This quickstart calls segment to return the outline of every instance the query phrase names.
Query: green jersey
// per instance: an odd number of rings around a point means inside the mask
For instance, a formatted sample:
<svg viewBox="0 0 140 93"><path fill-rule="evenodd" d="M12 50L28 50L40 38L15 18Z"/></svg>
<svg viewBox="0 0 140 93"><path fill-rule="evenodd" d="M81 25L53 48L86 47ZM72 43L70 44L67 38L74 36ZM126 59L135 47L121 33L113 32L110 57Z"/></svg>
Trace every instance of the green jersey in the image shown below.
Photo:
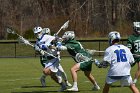
<svg viewBox="0 0 140 93"><path fill-rule="evenodd" d="M135 54L140 54L140 35L133 35L135 34L131 35L128 37L127 46L129 48L130 48L132 53Z"/></svg>
<svg viewBox="0 0 140 93"><path fill-rule="evenodd" d="M132 54L140 54L140 35L137 35L133 34L129 36L127 42L127 47L131 49ZM140 58L135 56L134 57L135 61L138 62L140 61Z"/></svg>
<svg viewBox="0 0 140 93"><path fill-rule="evenodd" d="M91 71L93 59L92 61L92 55L87 52L83 47L80 42L79 42L75 40L70 40L66 42L65 43L66 48L67 46L67 50L69 53L77 63L80 63L80 69L83 71Z"/></svg>
<svg viewBox="0 0 140 93"><path fill-rule="evenodd" d="M75 40L70 40L66 42L65 45L67 48L67 50L72 57L75 58L76 54L79 53L83 54L83 55L88 57L92 57L83 47L80 42L79 42Z"/></svg>

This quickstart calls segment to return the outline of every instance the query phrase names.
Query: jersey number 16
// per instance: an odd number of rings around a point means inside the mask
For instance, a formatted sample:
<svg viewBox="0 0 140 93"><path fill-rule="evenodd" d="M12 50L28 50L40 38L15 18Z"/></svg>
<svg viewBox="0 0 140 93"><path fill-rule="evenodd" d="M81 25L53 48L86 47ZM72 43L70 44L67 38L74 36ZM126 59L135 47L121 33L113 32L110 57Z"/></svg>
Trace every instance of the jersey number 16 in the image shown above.
<svg viewBox="0 0 140 93"><path fill-rule="evenodd" d="M127 52L123 49L119 49L121 50L115 50L114 53L116 53L117 58L117 62L127 62L126 53Z"/></svg>

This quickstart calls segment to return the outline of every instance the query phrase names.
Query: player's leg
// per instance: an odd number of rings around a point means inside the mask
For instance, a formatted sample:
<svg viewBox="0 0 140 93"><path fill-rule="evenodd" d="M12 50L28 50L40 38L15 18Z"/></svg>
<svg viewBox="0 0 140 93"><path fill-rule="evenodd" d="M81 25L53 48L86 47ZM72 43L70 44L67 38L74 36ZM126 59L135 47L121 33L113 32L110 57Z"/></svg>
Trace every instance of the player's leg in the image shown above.
<svg viewBox="0 0 140 93"><path fill-rule="evenodd" d="M62 75L59 70L58 68L59 66L59 59L57 58L55 58L51 60L50 61L47 66L46 64L46 67L49 67L52 73L51 72L51 77L53 75L54 78L51 78L61 85L61 87L59 91L64 91L66 88L66 86L64 82L63 84Z"/></svg>
<svg viewBox="0 0 140 93"><path fill-rule="evenodd" d="M56 73L52 72L54 73L51 73L51 78L62 87L60 88L59 92L62 91L66 90L67 88L65 84L64 82L63 84L62 77L59 75L61 74Z"/></svg>
<svg viewBox="0 0 140 93"><path fill-rule="evenodd" d="M133 83L136 83L138 79L140 76L140 62L137 62L138 67L136 73L135 72L135 77Z"/></svg>
<svg viewBox="0 0 140 93"><path fill-rule="evenodd" d="M134 93L139 93L139 91L135 85L132 80L132 77L130 75L128 76L129 75L125 76L121 79L121 85L124 86L129 86L129 87L133 92Z"/></svg>
<svg viewBox="0 0 140 93"><path fill-rule="evenodd" d="M46 80L45 80L47 75L46 75L43 73L40 78L40 80L42 87L46 87Z"/></svg>
<svg viewBox="0 0 140 93"><path fill-rule="evenodd" d="M92 90L99 90L100 88L95 79L91 73L91 71L84 71L85 76L92 82L94 86L93 86Z"/></svg>
<svg viewBox="0 0 140 93"><path fill-rule="evenodd" d="M46 76L48 76L43 73L40 78L41 85L44 87L46 86ZM48 60L47 57L41 56L40 57L40 62L43 68L45 68L45 64Z"/></svg>
<svg viewBox="0 0 140 93"><path fill-rule="evenodd" d="M77 71L81 70L80 69L80 64L78 63L74 65L71 69L71 73L73 81L73 85L72 88L66 90L71 91L78 91L77 78Z"/></svg>
<svg viewBox="0 0 140 93"><path fill-rule="evenodd" d="M138 89L135 85L135 84L132 83L130 86L130 88L133 92L134 93L140 93Z"/></svg>
<svg viewBox="0 0 140 93"><path fill-rule="evenodd" d="M106 83L105 84L103 89L103 93L108 93L109 91L110 85Z"/></svg>
<svg viewBox="0 0 140 93"><path fill-rule="evenodd" d="M80 68L83 72L84 71L85 76L92 82L94 86L93 86L92 90L99 90L100 88L95 80L95 79L91 73L92 67L92 62L90 61L86 62L81 62L80 64Z"/></svg>
<svg viewBox="0 0 140 93"><path fill-rule="evenodd" d="M61 73L64 80L67 86L72 86L69 82L66 74L62 66L61 65L60 63L58 68Z"/></svg>
<svg viewBox="0 0 140 93"><path fill-rule="evenodd" d="M109 91L110 85L113 83L118 81L119 80L121 79L116 79L117 77L112 76L108 76L107 75L106 80L103 90L103 93L108 93Z"/></svg>

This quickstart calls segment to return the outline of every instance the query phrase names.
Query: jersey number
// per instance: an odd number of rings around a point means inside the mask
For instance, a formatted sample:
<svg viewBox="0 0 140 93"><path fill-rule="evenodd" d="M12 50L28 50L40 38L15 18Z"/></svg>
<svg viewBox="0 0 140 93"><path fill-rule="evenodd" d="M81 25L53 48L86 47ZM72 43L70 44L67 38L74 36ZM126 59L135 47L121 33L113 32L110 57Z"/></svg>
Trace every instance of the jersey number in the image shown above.
<svg viewBox="0 0 140 93"><path fill-rule="evenodd" d="M127 62L126 53L127 52L123 49L119 49L121 50L115 50L114 53L116 53L117 58L117 62Z"/></svg>
<svg viewBox="0 0 140 93"><path fill-rule="evenodd" d="M136 52L140 52L140 42L135 42L134 44L135 50L134 51Z"/></svg>

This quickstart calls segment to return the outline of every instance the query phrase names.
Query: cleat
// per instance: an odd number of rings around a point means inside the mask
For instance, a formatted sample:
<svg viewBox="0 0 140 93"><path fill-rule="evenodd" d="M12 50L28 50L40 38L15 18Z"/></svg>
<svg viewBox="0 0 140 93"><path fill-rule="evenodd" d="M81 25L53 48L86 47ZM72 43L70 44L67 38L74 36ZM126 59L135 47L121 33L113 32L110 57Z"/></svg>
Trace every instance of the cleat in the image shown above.
<svg viewBox="0 0 140 93"><path fill-rule="evenodd" d="M73 87L69 89L66 90L69 91L78 91L78 88Z"/></svg>
<svg viewBox="0 0 140 93"><path fill-rule="evenodd" d="M66 86L67 86L71 87L72 85L68 82L66 82Z"/></svg>
<svg viewBox="0 0 140 93"><path fill-rule="evenodd" d="M95 91L100 90L100 87L98 85L95 86L91 89Z"/></svg>
<svg viewBox="0 0 140 93"><path fill-rule="evenodd" d="M66 85L62 85L60 89L59 91L58 89L58 92L62 92L67 89Z"/></svg>

